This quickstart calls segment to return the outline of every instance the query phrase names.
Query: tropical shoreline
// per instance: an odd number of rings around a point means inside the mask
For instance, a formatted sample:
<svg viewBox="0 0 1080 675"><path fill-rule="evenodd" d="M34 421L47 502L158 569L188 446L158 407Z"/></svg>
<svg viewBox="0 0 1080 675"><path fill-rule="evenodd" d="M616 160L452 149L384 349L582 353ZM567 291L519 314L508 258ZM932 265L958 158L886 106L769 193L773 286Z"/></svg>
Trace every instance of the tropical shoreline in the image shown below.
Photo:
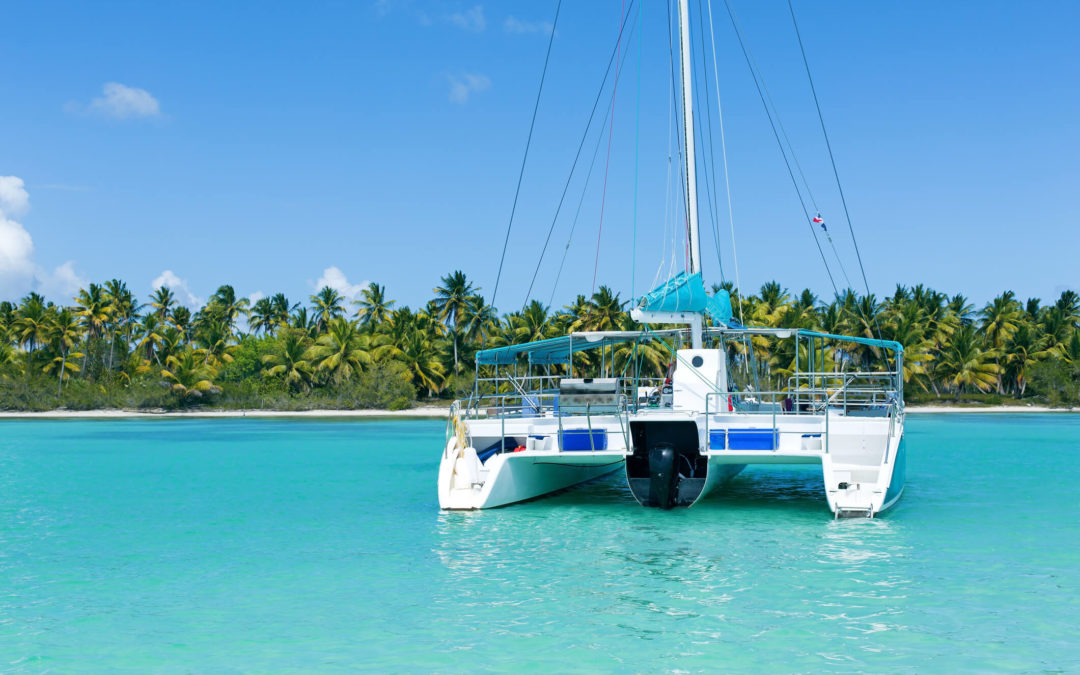
<svg viewBox="0 0 1080 675"><path fill-rule="evenodd" d="M0 411L0 419L36 418L41 419L80 419L149 418L411 418L446 419L449 408L433 406L422 406L402 410L370 409L336 410L332 409L304 410L246 409L230 410L140 410L114 409L80 410L23 411Z"/></svg>
<svg viewBox="0 0 1080 675"><path fill-rule="evenodd" d="M1070 407L1054 407L1035 405L930 405L910 405L905 408L907 413L929 414L950 413L999 413L1003 414L1022 413L1075 413L1080 412L1080 408Z"/></svg>
<svg viewBox="0 0 1080 675"><path fill-rule="evenodd" d="M132 418L390 418L445 419L449 411L448 407L430 406L420 406L403 410L371 409L338 410L332 409L298 410L254 409L222 410L138 410L116 409L29 411L0 411L0 419L109 419ZM914 405L906 407L906 412L920 414L983 413L1009 414L1022 413L1080 413L1080 408L1060 408L1032 405L953 406L945 405Z"/></svg>

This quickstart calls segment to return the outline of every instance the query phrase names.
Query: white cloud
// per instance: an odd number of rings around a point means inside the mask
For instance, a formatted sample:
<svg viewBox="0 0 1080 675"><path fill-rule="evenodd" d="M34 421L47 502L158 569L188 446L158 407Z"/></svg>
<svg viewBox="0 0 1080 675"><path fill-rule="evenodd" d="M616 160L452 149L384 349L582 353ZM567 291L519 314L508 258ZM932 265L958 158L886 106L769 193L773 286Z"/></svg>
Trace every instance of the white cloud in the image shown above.
<svg viewBox="0 0 1080 675"><path fill-rule="evenodd" d="M261 291L255 291L247 296L251 305L253 305L260 300L265 298L266 294Z"/></svg>
<svg viewBox="0 0 1080 675"><path fill-rule="evenodd" d="M32 237L22 224L14 219L29 211L29 195L24 186L24 180L15 176L0 176L0 299L15 300L31 290L43 293L47 298L66 304L70 302L73 296L86 282L75 270L73 261L69 261L50 272L38 266L33 260L34 248Z"/></svg>
<svg viewBox="0 0 1080 675"><path fill-rule="evenodd" d="M31 236L19 222L8 218L0 210L0 300L13 300L34 287L33 281L36 269L32 259L34 248Z"/></svg>
<svg viewBox="0 0 1080 675"><path fill-rule="evenodd" d="M94 114L117 119L148 118L161 116L160 105L157 99L144 89L128 86L114 82L110 82L103 85L102 96L95 98L86 106L73 102L68 103L65 107L69 112L80 114Z"/></svg>
<svg viewBox="0 0 1080 675"><path fill-rule="evenodd" d="M73 299L80 289L85 287L88 283L87 279L78 274L74 268L74 261L68 261L48 273L39 271L37 275L38 279L38 290L47 298L51 298L63 304L68 304Z"/></svg>
<svg viewBox="0 0 1080 675"><path fill-rule="evenodd" d="M458 75L449 75L448 78L450 85L449 100L454 103L465 104L469 99L472 94L484 91L490 88L491 80L485 75L477 73L465 73Z"/></svg>
<svg viewBox="0 0 1080 675"><path fill-rule="evenodd" d="M29 196L23 180L15 176L0 176L0 214L5 214L15 217L24 214L29 208Z"/></svg>
<svg viewBox="0 0 1080 675"><path fill-rule="evenodd" d="M328 286L342 294L348 300L355 300L360 294L371 282L365 280L359 284L351 284L342 270L335 266L324 269L321 277L310 285L316 292L325 286Z"/></svg>
<svg viewBox="0 0 1080 675"><path fill-rule="evenodd" d="M484 16L482 5L476 5L470 9L449 15L449 22L460 28L475 32L481 32L485 30L486 26L486 20Z"/></svg>
<svg viewBox="0 0 1080 675"><path fill-rule="evenodd" d="M537 33L550 34L553 28L552 24L544 21L529 21L517 19L516 17L508 16L504 23L504 28L505 32L522 34L531 33Z"/></svg>
<svg viewBox="0 0 1080 675"><path fill-rule="evenodd" d="M185 279L181 279L171 270L166 269L150 283L151 290L156 290L161 287L164 286L172 290L178 302L192 309L200 307L203 303L201 299L196 296L191 292Z"/></svg>

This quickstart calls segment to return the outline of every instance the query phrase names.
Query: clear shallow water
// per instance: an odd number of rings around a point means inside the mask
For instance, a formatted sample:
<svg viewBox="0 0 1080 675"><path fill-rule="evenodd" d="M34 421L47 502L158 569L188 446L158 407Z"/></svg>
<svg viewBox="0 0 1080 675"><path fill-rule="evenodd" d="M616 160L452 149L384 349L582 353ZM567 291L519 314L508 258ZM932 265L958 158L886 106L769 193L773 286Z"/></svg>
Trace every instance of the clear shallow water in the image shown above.
<svg viewBox="0 0 1080 675"><path fill-rule="evenodd" d="M904 498L886 519L833 522L823 502L819 469L748 468L726 491L694 509L663 512L639 508L616 476L536 502L480 513L439 513L434 485L444 425L436 421L184 420L0 421L0 670L244 671L248 670L507 671L663 671L746 670L872 672L977 670L1070 671L1080 669L1076 627L1080 621L1080 415L911 416L908 422L908 483Z"/></svg>

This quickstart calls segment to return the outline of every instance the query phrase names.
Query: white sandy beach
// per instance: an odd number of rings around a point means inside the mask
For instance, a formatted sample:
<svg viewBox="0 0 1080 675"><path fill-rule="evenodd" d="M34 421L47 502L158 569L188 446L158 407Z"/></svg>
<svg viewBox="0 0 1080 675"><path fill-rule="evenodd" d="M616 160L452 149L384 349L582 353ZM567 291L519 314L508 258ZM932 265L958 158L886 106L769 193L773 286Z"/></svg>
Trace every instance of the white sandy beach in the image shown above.
<svg viewBox="0 0 1080 675"><path fill-rule="evenodd" d="M953 406L928 405L924 406L906 406L906 412L911 413L1061 413L1080 412L1079 408L1053 408L1044 406L1026 405L974 406Z"/></svg>
<svg viewBox="0 0 1080 675"><path fill-rule="evenodd" d="M285 411L279 410L207 410L185 411L105 409L99 410L60 410L36 412L12 411L0 411L0 419L9 418L71 419L78 418L94 419L125 418L290 418L446 418L449 408L433 406L420 406L413 408L394 411L381 409ZM922 406L907 406L906 412L918 414L965 413L997 413L1002 414L1025 413L1079 413L1080 408L1052 408L1043 406L1011 405L971 407L956 406L926 405Z"/></svg>

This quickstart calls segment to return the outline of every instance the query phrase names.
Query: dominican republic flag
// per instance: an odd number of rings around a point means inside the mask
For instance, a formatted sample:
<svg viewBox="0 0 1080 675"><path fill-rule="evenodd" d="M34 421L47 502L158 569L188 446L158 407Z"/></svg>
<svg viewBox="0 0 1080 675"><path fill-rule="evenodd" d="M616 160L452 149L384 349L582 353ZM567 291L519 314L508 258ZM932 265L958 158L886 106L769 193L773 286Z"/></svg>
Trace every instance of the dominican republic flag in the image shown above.
<svg viewBox="0 0 1080 675"><path fill-rule="evenodd" d="M819 214L812 218L812 223L820 225L823 231L827 231L827 229L823 218Z"/></svg>

